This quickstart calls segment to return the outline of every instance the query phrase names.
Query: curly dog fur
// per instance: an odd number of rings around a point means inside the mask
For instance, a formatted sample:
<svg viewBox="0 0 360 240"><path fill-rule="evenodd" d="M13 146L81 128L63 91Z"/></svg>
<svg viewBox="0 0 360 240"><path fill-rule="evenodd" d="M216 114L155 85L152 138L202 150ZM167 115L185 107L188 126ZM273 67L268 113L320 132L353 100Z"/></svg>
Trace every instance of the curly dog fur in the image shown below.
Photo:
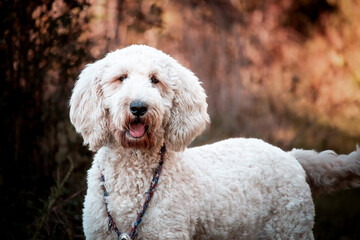
<svg viewBox="0 0 360 240"><path fill-rule="evenodd" d="M120 231L129 233L144 202L154 171L160 160L160 148L165 143L167 151L161 177L155 193L136 235L136 239L313 239L314 209L311 192L328 191L349 186L358 186L360 179L360 149L348 155L337 155L330 150L320 153L295 149L289 153L257 139L231 139L195 148L186 148L195 137L201 133L209 122L207 111L206 95L197 77L171 57L156 49L142 45L134 45L109 53L105 58L87 66L79 76L70 101L70 117L73 124L91 150L97 152L88 174L88 188L84 203L83 222L84 231L87 239L117 239L115 231L108 234L108 221L100 178L102 172L106 177L105 186L109 194L106 198L109 210Z"/></svg>

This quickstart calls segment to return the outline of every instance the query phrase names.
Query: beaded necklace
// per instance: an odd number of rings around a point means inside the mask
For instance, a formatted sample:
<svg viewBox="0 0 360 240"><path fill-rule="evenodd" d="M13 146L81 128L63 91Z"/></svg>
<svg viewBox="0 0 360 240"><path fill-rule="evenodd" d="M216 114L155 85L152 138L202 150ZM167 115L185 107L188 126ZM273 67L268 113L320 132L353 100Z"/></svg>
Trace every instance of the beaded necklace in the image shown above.
<svg viewBox="0 0 360 240"><path fill-rule="evenodd" d="M163 162L164 162L164 156L166 152L166 148L164 143L160 151L160 161L158 166L155 172L155 174L151 182L149 190L146 192L147 196L144 204L142 209L137 218L129 235L125 233L120 232L113 218L108 209L108 204L105 198L109 195L105 187L105 178L103 174L101 172L101 182L103 183L102 187L104 192L103 197L104 195L105 206L109 221L108 225L108 229L107 233L110 234L112 230L113 229L116 233L118 237L119 240L131 240L135 239L135 236L138 225L140 224L155 190L159 180Z"/></svg>

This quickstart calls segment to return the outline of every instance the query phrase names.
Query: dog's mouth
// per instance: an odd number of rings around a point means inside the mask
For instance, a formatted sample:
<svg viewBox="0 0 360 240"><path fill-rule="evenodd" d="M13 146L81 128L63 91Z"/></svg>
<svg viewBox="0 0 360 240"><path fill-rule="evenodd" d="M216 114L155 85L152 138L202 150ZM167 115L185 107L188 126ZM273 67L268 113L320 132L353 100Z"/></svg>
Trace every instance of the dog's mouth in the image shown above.
<svg viewBox="0 0 360 240"><path fill-rule="evenodd" d="M148 128L143 122L139 121L135 121L129 124L129 129L127 130L127 134L131 136L133 138L139 138L143 137L146 133L148 129Z"/></svg>

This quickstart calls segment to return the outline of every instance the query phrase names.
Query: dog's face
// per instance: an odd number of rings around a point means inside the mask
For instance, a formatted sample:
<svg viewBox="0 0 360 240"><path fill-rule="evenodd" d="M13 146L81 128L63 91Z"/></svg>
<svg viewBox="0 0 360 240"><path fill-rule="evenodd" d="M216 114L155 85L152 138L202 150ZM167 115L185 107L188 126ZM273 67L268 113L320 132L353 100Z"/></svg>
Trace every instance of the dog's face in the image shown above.
<svg viewBox="0 0 360 240"><path fill-rule="evenodd" d="M106 57L116 64L109 63L106 67L103 77L102 89L103 93L103 107L109 110L109 115L110 131L118 142L124 147L129 148L143 148L147 149L157 145L164 135L164 129L170 115L170 111L174 95L175 78L171 75L173 70L169 66L168 59L165 55L155 51L146 51L142 48L134 50L130 48L122 50L117 50Z"/></svg>
<svg viewBox="0 0 360 240"><path fill-rule="evenodd" d="M158 50L142 45L133 45L126 48L108 54L105 58L87 66L80 75L79 79L75 86L70 102L70 118L78 132L82 134L85 144L89 144L90 149L95 151L110 141L114 140L124 148L149 149L165 142L168 148L177 151L184 149L204 128L209 119L207 112L206 96L196 76L190 71L182 66L169 56Z"/></svg>

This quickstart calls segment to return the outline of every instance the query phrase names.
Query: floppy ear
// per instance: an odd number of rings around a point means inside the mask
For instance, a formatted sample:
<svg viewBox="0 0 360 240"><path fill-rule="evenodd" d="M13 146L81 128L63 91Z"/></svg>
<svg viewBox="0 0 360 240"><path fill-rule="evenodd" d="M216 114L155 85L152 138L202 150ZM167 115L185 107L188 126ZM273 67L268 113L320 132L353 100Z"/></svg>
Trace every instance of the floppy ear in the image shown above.
<svg viewBox="0 0 360 240"><path fill-rule="evenodd" d="M81 73L78 80L75 85L70 101L70 118L71 122L75 127L77 132L81 134L84 140L84 145L89 145L89 150L96 151L105 144L109 135L109 131L107 125L106 111L103 106L102 102L103 96L101 86L100 84L105 64L104 60L100 60L92 64L87 65L85 69Z"/></svg>
<svg viewBox="0 0 360 240"><path fill-rule="evenodd" d="M207 113L207 108L206 95L197 78L192 72L178 63L174 60L173 66L177 77L174 91L175 95L173 101L170 117L165 132L165 142L168 148L177 151L181 151L185 149L185 147L189 145L193 139L201 133L206 128L206 124L210 122L209 116Z"/></svg>

